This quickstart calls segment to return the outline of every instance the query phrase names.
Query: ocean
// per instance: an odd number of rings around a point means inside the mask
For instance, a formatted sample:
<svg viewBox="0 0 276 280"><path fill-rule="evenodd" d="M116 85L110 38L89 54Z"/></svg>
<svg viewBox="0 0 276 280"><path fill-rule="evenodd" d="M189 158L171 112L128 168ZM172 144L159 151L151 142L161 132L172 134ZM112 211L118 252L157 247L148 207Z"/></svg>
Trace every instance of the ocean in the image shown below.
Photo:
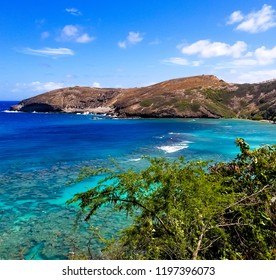
<svg viewBox="0 0 276 280"><path fill-rule="evenodd" d="M9 112L8 108L17 102L0 102L0 242L0 259L67 259L75 253L86 252L89 242L93 254L98 255L103 244L98 241L93 232L99 229L104 237L111 238L131 222L121 213L113 213L109 207L102 208L89 225L78 218L79 208L73 205L68 206L65 202L72 197L75 193L83 191L96 184L97 178L92 181L86 181L76 184L67 184L75 179L83 167L92 167L111 166L113 160L123 167L143 168L147 162L141 157L146 156L158 157L163 156L173 159L182 156L189 160L204 160L225 161L233 159L239 151L234 142L237 137L244 138L253 149L263 144L274 144L276 137L276 125L246 120L218 119L114 119L104 116L68 114L50 114Z"/></svg>

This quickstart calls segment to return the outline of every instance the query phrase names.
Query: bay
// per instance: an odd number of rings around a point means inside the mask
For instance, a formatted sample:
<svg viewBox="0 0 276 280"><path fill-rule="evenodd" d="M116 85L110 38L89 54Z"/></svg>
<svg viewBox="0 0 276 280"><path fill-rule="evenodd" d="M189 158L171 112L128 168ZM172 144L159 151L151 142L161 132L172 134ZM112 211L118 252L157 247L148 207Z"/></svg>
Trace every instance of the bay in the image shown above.
<svg viewBox="0 0 276 280"><path fill-rule="evenodd" d="M245 120L221 119L116 119L101 116L64 114L12 113L8 111L9 106L17 102L0 102L0 259L66 259L75 254L87 250L88 240L92 237L91 243L92 253L98 255L102 245L91 233L90 226L98 228L106 238L110 238L129 223L128 219L117 213L113 213L109 207L103 208L92 220L90 225L84 223L76 223L78 208L74 206L69 206L64 203L76 193L95 185L96 181L88 181L68 186L68 182L74 180L82 168L89 166L95 167L110 166L113 158L124 167L142 168L146 163L142 156L164 156L174 159L182 155L188 160L205 160L226 161L234 158L238 151L234 143L237 137L244 138L253 149L263 144L274 144L276 137L276 125Z"/></svg>

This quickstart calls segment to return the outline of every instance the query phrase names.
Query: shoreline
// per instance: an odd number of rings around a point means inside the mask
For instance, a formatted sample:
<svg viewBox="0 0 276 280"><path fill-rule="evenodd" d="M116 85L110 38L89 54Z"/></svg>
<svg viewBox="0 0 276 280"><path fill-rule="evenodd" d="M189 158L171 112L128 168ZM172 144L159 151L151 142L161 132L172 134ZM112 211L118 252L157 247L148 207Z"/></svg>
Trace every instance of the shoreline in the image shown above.
<svg viewBox="0 0 276 280"><path fill-rule="evenodd" d="M257 120L245 118L227 118L221 117L217 118L211 117L178 117L180 116L172 117L163 117L165 116L158 117L154 116L150 117L139 116L127 117L105 113L100 112L100 110L96 113L91 112L87 111L65 112L66 111L58 112L37 112L35 111L31 112L27 112L19 110L9 110L0 111L3 113L16 113L37 114L49 114L64 115L62 114L74 115L91 116L98 117L102 119L120 119L124 120L133 119L150 120L171 119L208 119L212 120L216 119L235 120L243 121L241 120L248 121L253 121L257 122L262 123L276 124L274 121L265 119Z"/></svg>

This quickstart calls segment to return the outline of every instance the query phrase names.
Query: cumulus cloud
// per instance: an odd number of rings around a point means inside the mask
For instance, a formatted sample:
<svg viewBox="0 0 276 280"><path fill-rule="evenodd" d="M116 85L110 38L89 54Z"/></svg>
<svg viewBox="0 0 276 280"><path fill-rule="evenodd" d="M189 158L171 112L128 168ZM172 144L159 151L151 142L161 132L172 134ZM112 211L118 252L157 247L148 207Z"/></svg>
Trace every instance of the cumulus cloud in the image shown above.
<svg viewBox="0 0 276 280"><path fill-rule="evenodd" d="M228 20L227 23L228 24L230 25L241 21L245 18L244 17L241 12L242 11L236 11L234 12L230 15Z"/></svg>
<svg viewBox="0 0 276 280"><path fill-rule="evenodd" d="M130 45L135 45L140 42L144 39L142 35L140 34L142 33L136 32L129 32L127 37L124 41L120 41L118 42L118 46L121 48L126 48Z"/></svg>
<svg viewBox="0 0 276 280"><path fill-rule="evenodd" d="M275 62L276 58L276 45L275 47L271 49L267 49L267 48L263 46L255 50L254 54L256 58L261 65L271 64Z"/></svg>
<svg viewBox="0 0 276 280"><path fill-rule="evenodd" d="M77 26L73 25L66 25L62 30L62 35L64 39L71 38L77 36L77 35L79 32L79 28Z"/></svg>
<svg viewBox="0 0 276 280"><path fill-rule="evenodd" d="M64 10L74 16L81 16L82 14L78 9L74 8L67 8Z"/></svg>
<svg viewBox="0 0 276 280"><path fill-rule="evenodd" d="M276 69L268 69L264 70L248 71L247 71L243 73L239 73L237 76L236 82L243 83L251 83L262 82L267 80L271 80L275 79L276 75Z"/></svg>
<svg viewBox="0 0 276 280"><path fill-rule="evenodd" d="M231 45L221 42L212 42L209 40L200 40L190 45L182 46L181 51L183 54L190 55L198 55L204 58L207 58L223 56L239 57L245 52L247 48L247 44L245 42L241 41L237 41L235 44Z"/></svg>
<svg viewBox="0 0 276 280"><path fill-rule="evenodd" d="M37 93L41 93L57 89L64 87L64 85L63 83L51 82L45 82L45 83L38 81L34 81L36 82L24 83L17 83L12 91L15 92L25 91L29 91L39 94Z"/></svg>
<svg viewBox="0 0 276 280"><path fill-rule="evenodd" d="M276 59L276 46L270 49L269 49L264 46L263 46L259 48L252 52L248 52L245 56L240 59L235 60L231 63L236 66L241 66L267 65L275 63Z"/></svg>
<svg viewBox="0 0 276 280"><path fill-rule="evenodd" d="M39 49L25 48L18 50L19 52L30 55L45 56L55 57L64 56L72 56L74 55L74 51L70 49L66 48L50 48L46 47L46 48Z"/></svg>
<svg viewBox="0 0 276 280"><path fill-rule="evenodd" d="M83 33L81 27L77 25L67 25L65 26L64 26L61 32L60 38L58 38L62 41L73 41L79 43L88 43L94 40L95 38L86 33Z"/></svg>
<svg viewBox="0 0 276 280"><path fill-rule="evenodd" d="M81 35L76 38L76 42L79 43L88 43L94 40L95 38L90 36L86 33L85 33Z"/></svg>
<svg viewBox="0 0 276 280"><path fill-rule="evenodd" d="M231 14L228 19L227 24L232 24L239 23L236 28L236 30L245 31L245 32L254 33L264 32L270 29L275 26L276 26L276 22L275 11L270 5L264 4L262 8L258 11L249 13L250 14L243 15L241 11L236 11Z"/></svg>

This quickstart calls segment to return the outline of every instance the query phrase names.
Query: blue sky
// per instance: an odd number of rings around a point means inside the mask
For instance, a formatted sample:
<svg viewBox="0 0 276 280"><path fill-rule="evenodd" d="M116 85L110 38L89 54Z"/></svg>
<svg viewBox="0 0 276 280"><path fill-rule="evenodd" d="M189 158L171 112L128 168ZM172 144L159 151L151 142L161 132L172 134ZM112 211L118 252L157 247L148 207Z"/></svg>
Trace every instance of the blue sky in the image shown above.
<svg viewBox="0 0 276 280"><path fill-rule="evenodd" d="M254 0L246 1L230 0L172 0L168 1L152 0L115 0L59 0L55 1L37 0L16 1L11 0L2 2L0 13L0 100L21 100L52 89L76 85L96 87L139 87L174 78L205 74L213 74L228 82L257 82L276 78L276 2Z"/></svg>

